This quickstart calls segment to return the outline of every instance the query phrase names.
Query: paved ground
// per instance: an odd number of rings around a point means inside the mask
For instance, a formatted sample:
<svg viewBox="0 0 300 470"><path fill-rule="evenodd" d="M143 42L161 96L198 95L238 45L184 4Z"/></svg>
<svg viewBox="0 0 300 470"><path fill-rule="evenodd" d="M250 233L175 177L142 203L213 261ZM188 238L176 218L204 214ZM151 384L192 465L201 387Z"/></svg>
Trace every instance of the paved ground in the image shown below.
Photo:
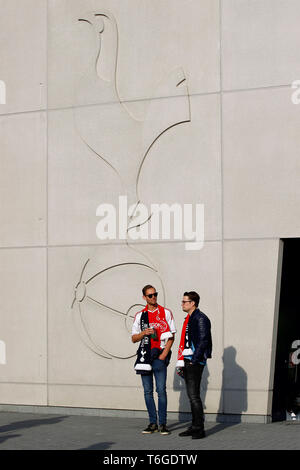
<svg viewBox="0 0 300 470"><path fill-rule="evenodd" d="M125 418L114 418L87 416L52 415L9 412L0 412L0 450L8 449L15 450L105 450L109 451L120 450L199 450L203 449L216 450L246 450L250 449L283 450L300 450L300 422L296 423L280 422L269 424L236 424L206 423L206 438L201 440L193 440L189 437L179 437L178 434L190 424L176 421L169 421L169 427L172 433L166 437L156 433L151 435L142 435L140 431L148 424L144 419L138 418L129 419Z"/></svg>

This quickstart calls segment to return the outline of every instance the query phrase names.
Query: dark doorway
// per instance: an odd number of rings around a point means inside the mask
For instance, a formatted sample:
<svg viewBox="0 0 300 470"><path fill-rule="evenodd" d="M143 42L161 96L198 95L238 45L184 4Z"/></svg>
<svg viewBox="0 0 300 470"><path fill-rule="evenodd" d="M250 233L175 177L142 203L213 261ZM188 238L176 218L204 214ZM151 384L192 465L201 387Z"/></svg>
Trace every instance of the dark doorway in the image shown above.
<svg viewBox="0 0 300 470"><path fill-rule="evenodd" d="M295 414L299 413L300 390L299 386L300 382L300 318L300 239L289 238L291 239L284 239L281 285L279 311L274 383L272 414L273 421L285 420L287 416L295 419L292 414L286 414L287 411L291 411Z"/></svg>

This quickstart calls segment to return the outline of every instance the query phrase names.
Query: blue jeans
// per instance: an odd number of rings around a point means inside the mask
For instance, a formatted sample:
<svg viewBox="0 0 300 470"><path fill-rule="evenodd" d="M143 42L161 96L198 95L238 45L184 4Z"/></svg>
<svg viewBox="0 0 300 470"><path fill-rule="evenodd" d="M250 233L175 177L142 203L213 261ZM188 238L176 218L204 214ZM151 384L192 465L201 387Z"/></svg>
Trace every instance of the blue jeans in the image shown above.
<svg viewBox="0 0 300 470"><path fill-rule="evenodd" d="M166 424L167 418L167 398L166 389L167 367L165 361L155 359L152 363L152 373L148 375L141 375L144 390L144 394L146 406L148 411L150 423L157 424L157 415L156 408L153 395L153 376L154 374L156 385L156 391L158 395L158 407L159 425Z"/></svg>

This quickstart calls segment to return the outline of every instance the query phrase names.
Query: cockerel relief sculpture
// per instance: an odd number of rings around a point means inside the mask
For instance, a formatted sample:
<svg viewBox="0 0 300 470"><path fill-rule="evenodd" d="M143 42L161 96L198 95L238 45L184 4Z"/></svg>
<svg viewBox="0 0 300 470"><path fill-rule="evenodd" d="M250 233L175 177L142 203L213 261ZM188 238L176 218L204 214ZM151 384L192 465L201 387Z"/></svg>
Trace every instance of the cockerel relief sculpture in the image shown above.
<svg viewBox="0 0 300 470"><path fill-rule="evenodd" d="M77 131L83 141L94 155L101 159L114 170L120 179L121 185L120 195L127 195L128 207L133 204L135 208L128 223L128 230L135 226L134 220L140 201L138 186L143 164L153 145L157 144L160 136L173 127L191 121L189 95L185 76L181 67L173 70L166 79L160 82L148 103L144 119L139 119L133 115L124 101L120 99L117 83L118 51L119 39L117 23L113 15L109 12L101 10L101 12L89 12L77 20L85 22L95 35L96 45L89 69L85 71L77 86L74 99L74 115ZM127 239L122 248L122 256L128 259L124 262L113 262L108 266L101 266L96 262L93 273L85 273L90 265L89 259L83 266L79 281L76 286L72 306L76 303L74 317L76 325L84 342L92 351L105 358L128 358L134 355L128 340L128 336L134 315L141 308L139 295L143 278L146 285L151 277L161 294L160 303L164 305L165 297L163 282L158 273L159 269L142 253L138 249L130 247ZM128 292L128 305L125 309L112 307L104 298L106 290L100 291L106 275L113 275L116 282L123 282L127 272L136 280L136 286L131 286L132 292ZM118 338L104 337L97 339L96 331L100 329L96 323L97 317L89 310L93 305L103 317L123 323L123 327L118 329ZM124 344L120 350L120 342Z"/></svg>
<svg viewBox="0 0 300 470"><path fill-rule="evenodd" d="M94 54L94 59L85 74L79 82L76 93L76 105L74 109L76 124L79 134L91 151L111 166L118 175L122 184L122 195L127 195L129 205L138 204L140 200L138 190L139 179L143 164L151 148L158 140L161 135L174 126L191 121L188 89L184 73L181 68L177 68L170 73L166 80L161 81L156 88L153 98L149 99L145 118L141 120L136 118L120 98L117 85L118 46L119 42L117 23L112 13L102 11L88 14L78 20L86 22L93 30L98 44ZM79 106L89 102L91 106Z"/></svg>

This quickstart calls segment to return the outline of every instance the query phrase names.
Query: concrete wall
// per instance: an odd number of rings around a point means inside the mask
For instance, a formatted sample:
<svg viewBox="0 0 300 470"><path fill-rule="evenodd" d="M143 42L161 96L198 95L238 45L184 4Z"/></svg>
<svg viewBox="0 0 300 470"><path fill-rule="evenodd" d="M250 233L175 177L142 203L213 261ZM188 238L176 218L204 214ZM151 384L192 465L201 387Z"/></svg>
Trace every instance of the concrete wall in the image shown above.
<svg viewBox="0 0 300 470"><path fill-rule="evenodd" d="M6 104L0 104L0 220L1 351L0 366L0 404L40 405L145 410L140 378L133 371L135 347L129 340L132 318L142 302L141 287L152 282L159 292L159 301L173 311L178 331L168 374L169 411L190 411L184 387L174 370L183 317L179 303L184 290L197 290L201 296L201 309L211 318L214 349L202 382L206 413L268 415L271 411L281 254L280 237L300 237L299 132L300 108L291 102L291 83L300 77L300 3L294 0L29 0L0 0L0 29L3 40L0 52L1 80L6 84ZM200 251L186 251L184 241L100 241L96 235L96 207L105 201L117 205L119 195L127 195L131 203L141 200L147 207L153 202L205 204L205 244Z"/></svg>

